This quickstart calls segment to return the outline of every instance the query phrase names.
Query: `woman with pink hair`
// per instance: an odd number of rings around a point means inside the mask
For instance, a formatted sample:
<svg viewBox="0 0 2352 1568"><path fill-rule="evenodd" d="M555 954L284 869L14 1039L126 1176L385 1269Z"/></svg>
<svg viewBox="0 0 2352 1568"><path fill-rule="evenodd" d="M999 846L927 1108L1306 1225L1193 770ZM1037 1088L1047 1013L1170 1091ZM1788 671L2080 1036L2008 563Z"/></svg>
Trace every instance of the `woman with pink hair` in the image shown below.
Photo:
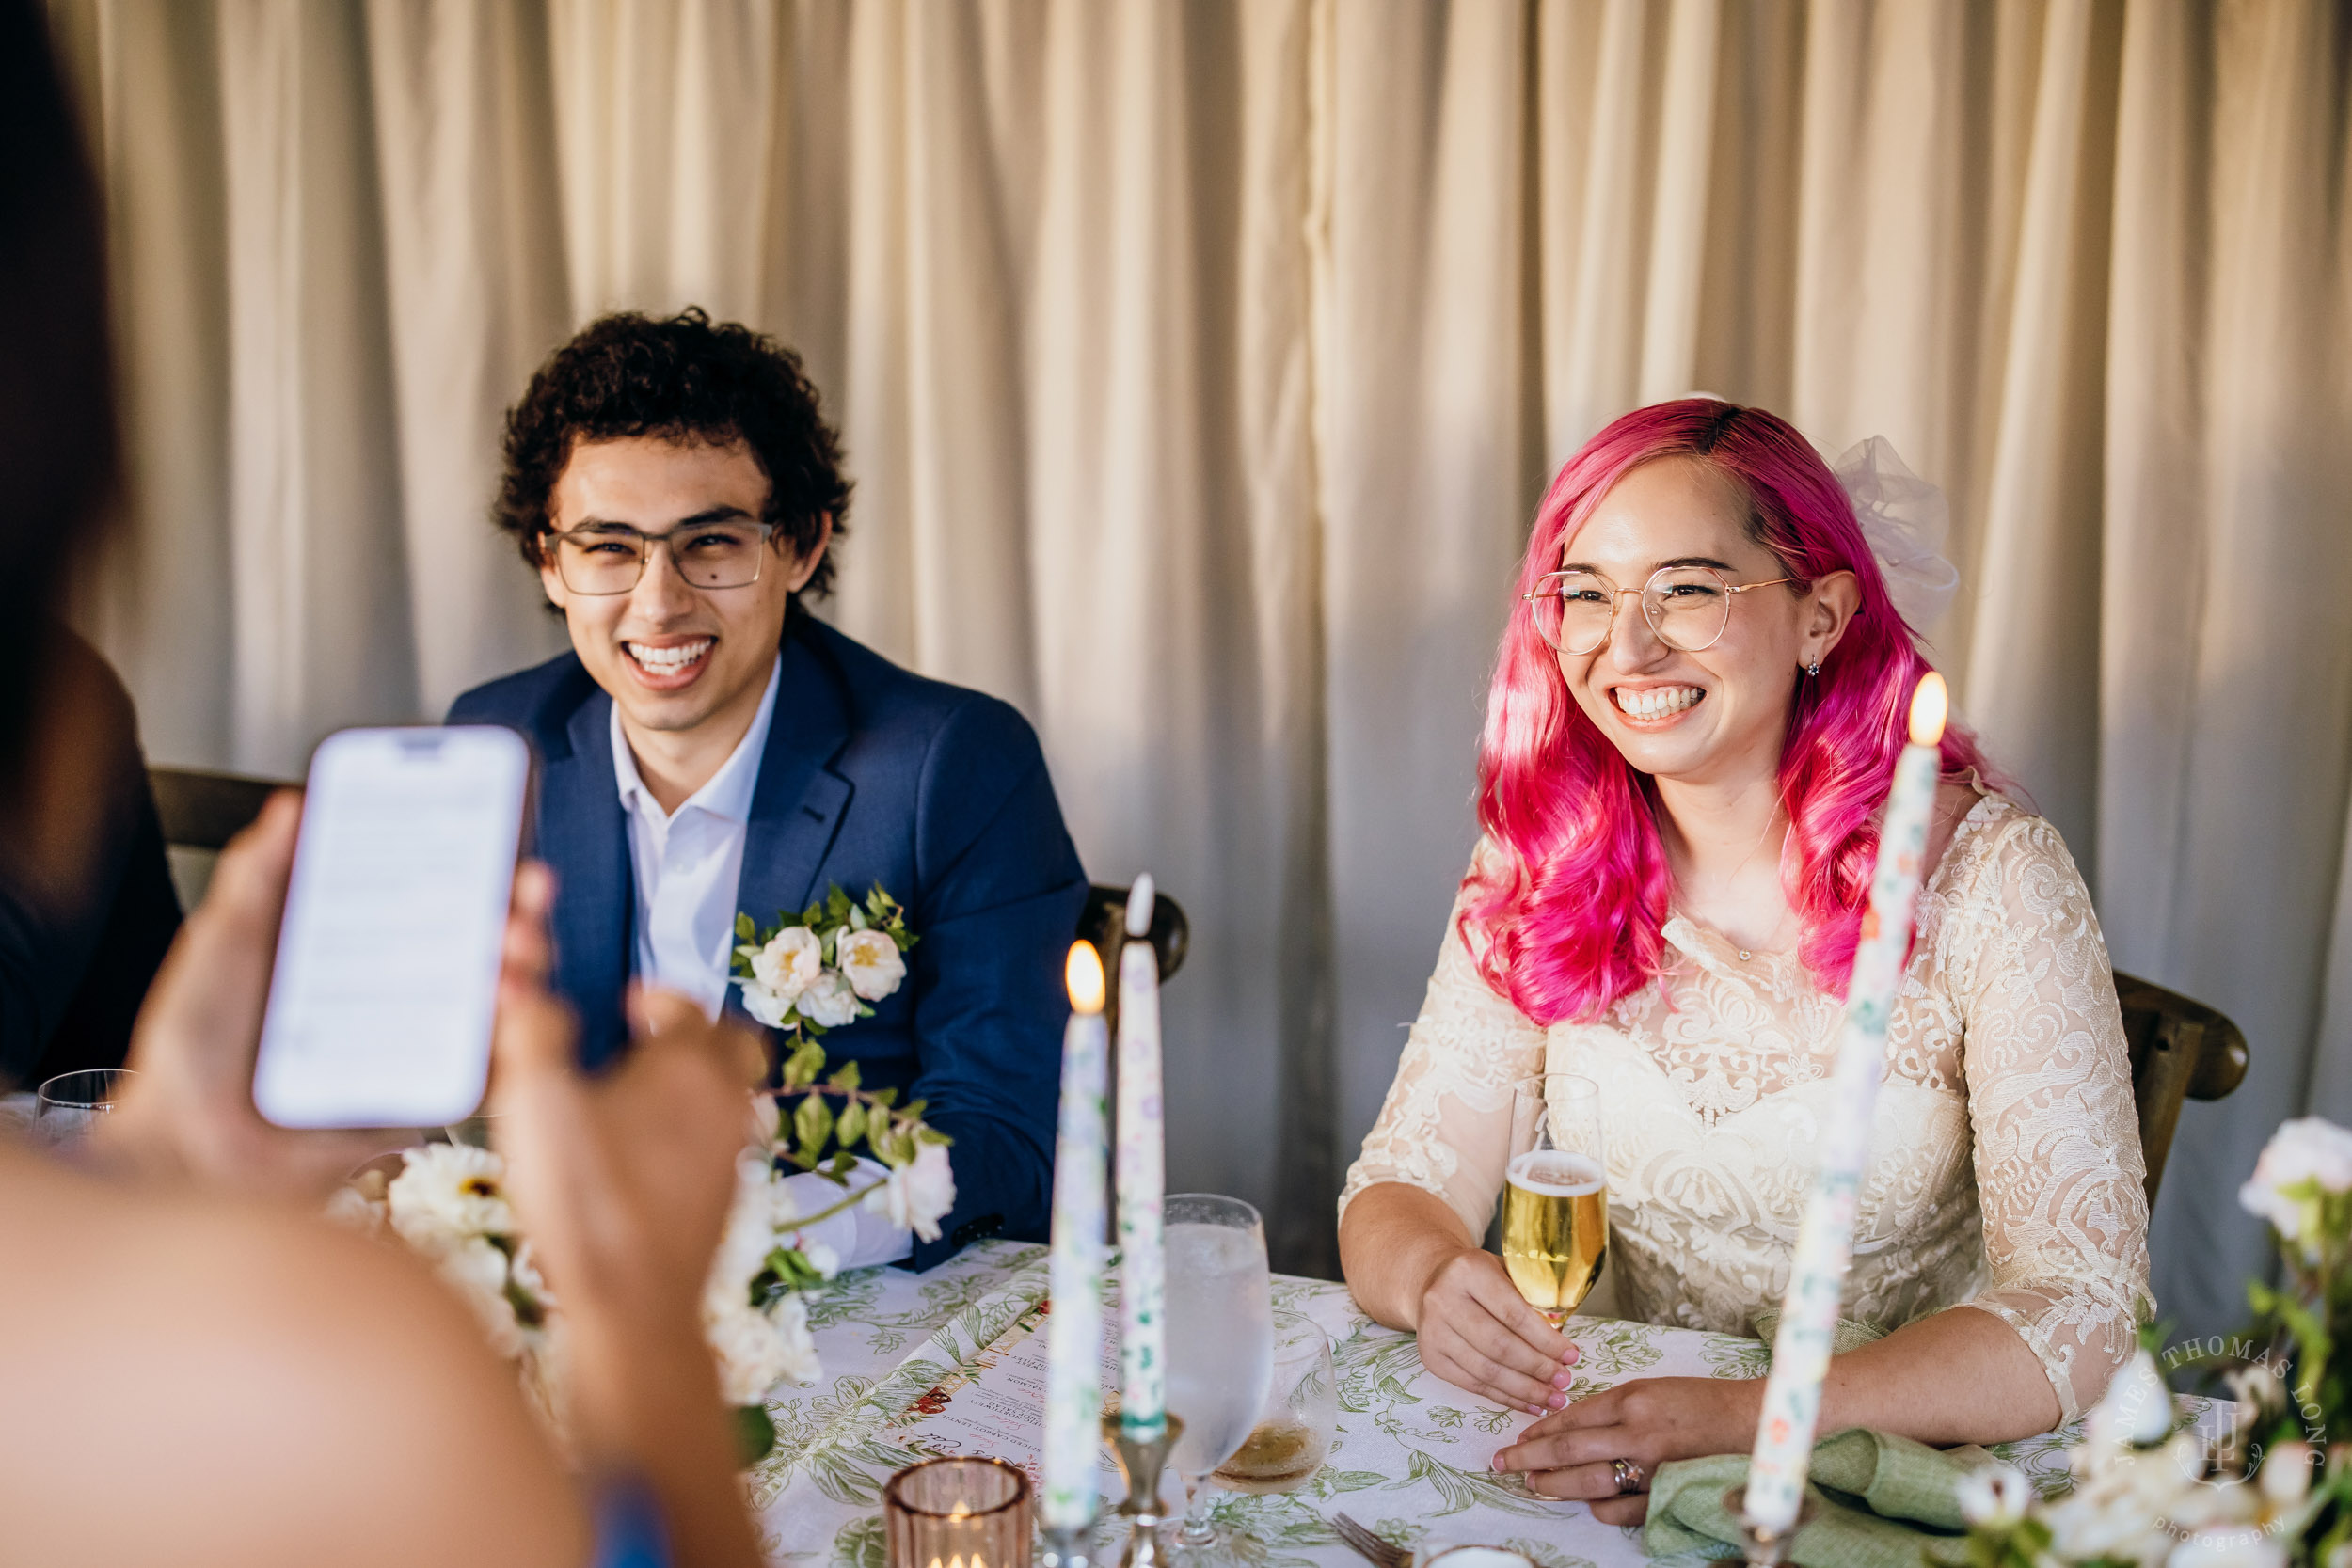
<svg viewBox="0 0 2352 1568"><path fill-rule="evenodd" d="M1589 1499L1605 1521L1638 1521L1657 1465L1750 1447L1761 1381L1648 1378L1569 1403L1573 1344L1527 1304L1481 1241L1506 1177L1513 1085L1542 1072L1573 1072L1598 1083L1606 1127L1609 1272L1591 1305L1656 1323L1750 1335L1777 1309L1814 1163L1842 1006L1909 697L1927 666L1839 478L1793 427L1761 410L1692 397L1623 415L1564 466L1539 508L1498 660L1480 753L1479 842L1394 1084L1342 1195L1341 1245L1350 1289L1375 1319L1418 1332L1423 1362L1449 1382L1537 1418L1495 1461L1544 1496ZM1824 1388L1820 1431L1866 1425L1944 1445L2026 1437L2085 1410L2130 1352L2147 1275L2143 1168L2118 1003L2088 890L2054 828L2005 797L1968 733L1949 728L1913 955L1893 1016L1847 1292L1850 1325Z"/></svg>

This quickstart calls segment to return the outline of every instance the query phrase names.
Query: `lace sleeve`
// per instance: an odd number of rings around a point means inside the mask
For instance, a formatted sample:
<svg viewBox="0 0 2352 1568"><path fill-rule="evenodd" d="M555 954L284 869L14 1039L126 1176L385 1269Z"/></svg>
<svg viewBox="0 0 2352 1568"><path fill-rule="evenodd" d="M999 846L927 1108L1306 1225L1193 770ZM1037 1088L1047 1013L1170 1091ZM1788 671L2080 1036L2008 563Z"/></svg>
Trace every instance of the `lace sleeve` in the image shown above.
<svg viewBox="0 0 2352 1568"><path fill-rule="evenodd" d="M1512 1085L1543 1069L1546 1032L1489 989L1479 974L1459 930L1460 902L1457 898L1432 977L1381 1112L1348 1176L1340 1199L1340 1213L1365 1188L1389 1181L1414 1186L1438 1195L1456 1212L1473 1238L1484 1236L1505 1175Z"/></svg>
<svg viewBox="0 0 2352 1568"><path fill-rule="evenodd" d="M1969 1304L2009 1323L2042 1361L2068 1421L2094 1402L2135 1345L2136 1307L2148 1284L2144 1171L2127 1053L2109 962L2087 887L2056 830L2040 817L2019 815L1997 826L1965 896L1953 990L1964 1012L1964 1068L1991 1287Z"/></svg>

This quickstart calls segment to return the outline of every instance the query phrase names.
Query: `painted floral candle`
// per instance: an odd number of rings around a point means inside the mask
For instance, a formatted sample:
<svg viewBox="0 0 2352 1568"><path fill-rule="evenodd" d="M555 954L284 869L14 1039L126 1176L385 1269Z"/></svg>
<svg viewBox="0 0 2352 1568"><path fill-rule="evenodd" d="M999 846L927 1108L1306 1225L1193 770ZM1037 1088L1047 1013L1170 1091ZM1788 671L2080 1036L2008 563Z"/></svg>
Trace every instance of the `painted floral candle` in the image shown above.
<svg viewBox="0 0 2352 1568"><path fill-rule="evenodd" d="M1122 1259L1120 1302L1121 1432L1127 1437L1150 1441L1166 1430L1163 1206L1165 1185L1161 1040L1156 955L1149 941L1139 940L1150 929L1154 895L1151 878L1138 877L1128 900L1126 941L1120 958L1119 1061L1117 1138L1118 1231Z"/></svg>
<svg viewBox="0 0 2352 1568"><path fill-rule="evenodd" d="M1754 1449L1745 1499L1746 1523L1760 1535L1781 1536L1797 1523L1851 1255L1860 1183L1883 1063L1889 1018L1908 957L1928 831L1940 776L1940 749L1948 702L1944 679L1931 671L1918 684L1909 715L1909 743L1900 753L1883 821L1880 849L1852 967L1832 1088L1833 1112L1822 1129L1820 1163L1799 1229Z"/></svg>
<svg viewBox="0 0 2352 1568"><path fill-rule="evenodd" d="M1065 1034L1053 1197L1048 1332L1048 1396L1041 1502L1043 1526L1048 1532L1079 1531L1090 1525L1095 1512L1101 1400L1100 1364L1106 1218L1105 1206L1107 1030L1104 1014L1105 976L1093 945L1080 941L1070 949L1065 978L1073 1010Z"/></svg>

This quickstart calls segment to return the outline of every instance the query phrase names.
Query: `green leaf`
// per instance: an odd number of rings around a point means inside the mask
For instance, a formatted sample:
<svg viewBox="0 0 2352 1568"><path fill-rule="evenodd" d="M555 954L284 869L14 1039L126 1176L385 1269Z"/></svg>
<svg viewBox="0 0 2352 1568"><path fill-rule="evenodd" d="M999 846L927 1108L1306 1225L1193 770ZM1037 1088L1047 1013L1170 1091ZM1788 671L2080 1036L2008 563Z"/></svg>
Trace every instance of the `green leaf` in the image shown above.
<svg viewBox="0 0 2352 1568"><path fill-rule="evenodd" d="M739 911L735 919L734 927L735 934L745 943L758 943L758 936L756 928L747 912Z"/></svg>
<svg viewBox="0 0 2352 1568"><path fill-rule="evenodd" d="M855 1091L861 1087L861 1070L857 1062L852 1060L844 1064L833 1075L829 1081L830 1086L846 1093Z"/></svg>
<svg viewBox="0 0 2352 1568"><path fill-rule="evenodd" d="M785 1062L783 1072L783 1085L787 1090L803 1089L813 1084L825 1066L825 1053L810 1033L803 1032L798 1043Z"/></svg>
<svg viewBox="0 0 2352 1568"><path fill-rule="evenodd" d="M846 1179L855 1168L857 1162L855 1155L846 1148L835 1152L825 1172L838 1183L846 1186Z"/></svg>
<svg viewBox="0 0 2352 1568"><path fill-rule="evenodd" d="M835 922L846 922L851 906L849 896L836 883L830 888L825 904L825 911L829 920Z"/></svg>
<svg viewBox="0 0 2352 1568"><path fill-rule="evenodd" d="M919 1118L926 1109L928 1101L924 1099L917 1099L908 1102L902 1109L901 1115L910 1118Z"/></svg>
<svg viewBox="0 0 2352 1568"><path fill-rule="evenodd" d="M898 1091L896 1087L885 1087L878 1090L871 1091L869 1097L875 1104L884 1108L888 1108L894 1105Z"/></svg>
<svg viewBox="0 0 2352 1568"><path fill-rule="evenodd" d="M853 1101L844 1108L837 1119L834 1130L835 1135L845 1147L853 1144L864 1135L866 1112L863 1104Z"/></svg>
<svg viewBox="0 0 2352 1568"><path fill-rule="evenodd" d="M951 1146L953 1141L951 1137L927 1125L916 1128L914 1134L919 1142L943 1147Z"/></svg>
<svg viewBox="0 0 2352 1568"><path fill-rule="evenodd" d="M823 906L819 903L812 902L801 914L798 924L808 927L816 927L820 923L823 913Z"/></svg>
<svg viewBox="0 0 2352 1568"><path fill-rule="evenodd" d="M778 1247L771 1250L765 1259L767 1271L773 1274L788 1291L798 1291L823 1283L823 1275L806 1255L796 1248ZM755 1296L755 1305L767 1305Z"/></svg>
<svg viewBox="0 0 2352 1568"><path fill-rule="evenodd" d="M733 1411L735 1434L739 1468L749 1469L767 1457L775 1447L777 1434L772 1420L763 1406L739 1406Z"/></svg>
<svg viewBox="0 0 2352 1568"><path fill-rule="evenodd" d="M852 906L849 915L850 926L854 930L863 931L868 928L868 916L863 908Z"/></svg>
<svg viewBox="0 0 2352 1568"><path fill-rule="evenodd" d="M812 1093L803 1099L794 1115L794 1124L802 1153L812 1159L820 1150L832 1132L834 1121L834 1114L821 1096Z"/></svg>

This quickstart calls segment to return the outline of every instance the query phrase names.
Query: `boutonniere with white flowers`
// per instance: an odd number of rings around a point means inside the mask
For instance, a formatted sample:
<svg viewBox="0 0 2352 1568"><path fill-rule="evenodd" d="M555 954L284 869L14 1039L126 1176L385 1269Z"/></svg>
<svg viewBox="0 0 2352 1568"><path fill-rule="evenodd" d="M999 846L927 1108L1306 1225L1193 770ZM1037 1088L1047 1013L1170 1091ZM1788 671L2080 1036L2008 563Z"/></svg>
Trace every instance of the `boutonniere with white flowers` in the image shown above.
<svg viewBox="0 0 2352 1568"><path fill-rule="evenodd" d="M762 1023L808 1039L872 1014L871 1005L898 991L906 974L905 954L918 940L906 927L903 908L877 884L861 903L834 884L825 898L797 914L782 913L775 928L762 929L747 912L738 912L731 976L740 985L745 1009Z"/></svg>

